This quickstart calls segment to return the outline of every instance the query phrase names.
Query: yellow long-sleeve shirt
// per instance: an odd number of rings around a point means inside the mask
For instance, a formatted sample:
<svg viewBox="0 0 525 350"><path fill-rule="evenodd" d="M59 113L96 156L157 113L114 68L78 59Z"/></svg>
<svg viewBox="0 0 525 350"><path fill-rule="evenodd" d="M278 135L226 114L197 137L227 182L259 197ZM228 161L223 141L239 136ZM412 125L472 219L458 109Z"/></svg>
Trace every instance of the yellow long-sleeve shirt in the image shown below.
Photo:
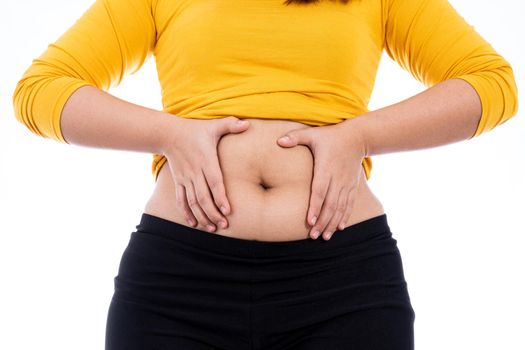
<svg viewBox="0 0 525 350"><path fill-rule="evenodd" d="M474 137L503 123L518 112L517 89L511 65L445 0L352 0L347 4L325 0L315 4L285 6L282 0L172 0L96 0L76 22L32 63L16 86L13 97L16 118L37 135L65 142L60 126L61 111L69 96L79 87L90 84L106 91L120 83L125 75L135 73L150 56L154 55L161 87L163 110L181 117L209 119L231 115L241 118L288 119L311 125L333 124L366 113L382 50L427 87L452 78L463 78L475 88L482 103L482 115ZM152 173L155 178L166 159L163 155L153 154ZM372 163L368 156L363 162L366 178L370 178Z"/></svg>

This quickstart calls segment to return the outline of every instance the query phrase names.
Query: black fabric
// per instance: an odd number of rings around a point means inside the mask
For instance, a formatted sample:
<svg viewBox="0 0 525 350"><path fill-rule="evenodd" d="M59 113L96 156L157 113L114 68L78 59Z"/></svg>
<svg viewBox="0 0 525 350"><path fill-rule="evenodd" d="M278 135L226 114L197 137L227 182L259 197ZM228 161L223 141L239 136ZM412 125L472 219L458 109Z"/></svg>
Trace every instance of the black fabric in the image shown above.
<svg viewBox="0 0 525 350"><path fill-rule="evenodd" d="M404 276L401 256L388 224L386 214L371 218L335 232L330 240L308 238L294 241L273 242L239 239L204 231L144 213L131 236L120 262L118 273L114 280L115 291L109 307L106 329L106 350L208 350L212 349L235 350L312 350L316 349L331 350L341 349L364 350L412 350L414 346L413 328L415 317Z"/></svg>

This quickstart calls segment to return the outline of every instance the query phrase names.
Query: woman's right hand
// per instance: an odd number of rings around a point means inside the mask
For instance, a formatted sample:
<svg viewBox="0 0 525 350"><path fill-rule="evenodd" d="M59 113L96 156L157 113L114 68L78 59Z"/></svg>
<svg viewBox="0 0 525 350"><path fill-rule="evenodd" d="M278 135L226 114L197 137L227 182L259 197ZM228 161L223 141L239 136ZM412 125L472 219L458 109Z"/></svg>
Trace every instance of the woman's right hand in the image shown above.
<svg viewBox="0 0 525 350"><path fill-rule="evenodd" d="M231 208L227 199L221 170L217 153L217 145L223 135L230 133L239 133L248 129L250 122L231 116L215 119L195 119L179 117L173 129L168 132L168 136L164 142L163 153L167 160L175 184L177 205L182 209L187 222L192 227L199 223L211 231L215 231L216 227L226 228L228 224L225 215L229 214ZM221 226L221 221L225 222Z"/></svg>

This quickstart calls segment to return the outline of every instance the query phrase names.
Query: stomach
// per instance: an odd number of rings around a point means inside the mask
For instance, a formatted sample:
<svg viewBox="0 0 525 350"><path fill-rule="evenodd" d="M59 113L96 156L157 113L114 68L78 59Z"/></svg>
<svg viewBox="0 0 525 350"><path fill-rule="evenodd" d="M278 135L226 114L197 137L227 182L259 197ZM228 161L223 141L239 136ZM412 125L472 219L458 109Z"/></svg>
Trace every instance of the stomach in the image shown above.
<svg viewBox="0 0 525 350"><path fill-rule="evenodd" d="M278 145L276 140L289 130L306 127L302 123L280 119L266 119L242 118L249 120L250 126L243 133L223 135L218 144L217 150L227 196L231 209L230 213L226 217L228 224L226 229L216 225L216 229L210 233L200 222L194 228L213 234L217 234L242 239L265 241L289 241L309 238L311 227L306 220L310 197L314 162L313 154L307 146L301 144L291 148L285 148ZM158 174L154 190L144 209L146 213L190 227L184 218L181 208L176 204L175 187L169 167L165 162ZM361 180L354 193L355 203L345 227L384 214L383 205L370 189L362 166Z"/></svg>

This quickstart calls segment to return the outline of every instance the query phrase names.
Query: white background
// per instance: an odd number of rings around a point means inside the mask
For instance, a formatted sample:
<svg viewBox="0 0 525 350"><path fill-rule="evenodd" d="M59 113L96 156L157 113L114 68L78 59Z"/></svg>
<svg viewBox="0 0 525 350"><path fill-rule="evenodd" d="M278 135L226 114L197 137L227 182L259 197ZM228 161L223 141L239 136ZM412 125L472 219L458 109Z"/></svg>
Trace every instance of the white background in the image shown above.
<svg viewBox="0 0 525 350"><path fill-rule="evenodd" d="M63 0L29 1L3 1L0 13L0 31L2 47L0 70L0 347L5 350L28 349L103 349L106 317L120 258L154 185L150 170L151 154L106 150L68 145L35 136L14 118L11 99L15 84L29 64L88 8L90 0ZM475 139L430 149L375 156L370 185L385 207L389 223L402 254L405 274L416 315L415 334L416 349L525 349L525 221L525 171L525 117L520 105L518 115L503 125ZM518 85L520 103L525 104L524 4L520 0L492 1L453 1L452 5L513 65ZM426 88L384 54L369 108L374 109L400 101ZM128 76L121 85L110 92L118 97L153 108L161 109L160 91L153 58L136 74Z"/></svg>

